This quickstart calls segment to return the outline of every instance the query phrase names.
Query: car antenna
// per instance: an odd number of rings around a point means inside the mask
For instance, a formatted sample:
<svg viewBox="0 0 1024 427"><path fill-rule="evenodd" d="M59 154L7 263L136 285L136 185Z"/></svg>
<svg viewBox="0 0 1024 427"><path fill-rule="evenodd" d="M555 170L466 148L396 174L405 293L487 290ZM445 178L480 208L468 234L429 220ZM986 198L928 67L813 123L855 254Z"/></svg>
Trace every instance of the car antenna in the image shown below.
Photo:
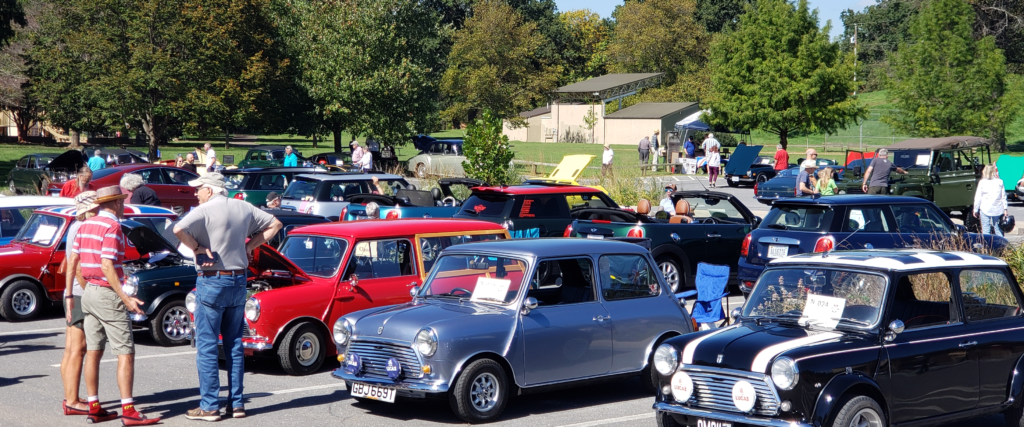
<svg viewBox="0 0 1024 427"><path fill-rule="evenodd" d="M833 251L841 245L841 244L846 242L847 240L858 232L862 230L863 230L863 228L859 228L856 230L841 241L835 245L832 249L825 252L822 257L825 258Z"/></svg>

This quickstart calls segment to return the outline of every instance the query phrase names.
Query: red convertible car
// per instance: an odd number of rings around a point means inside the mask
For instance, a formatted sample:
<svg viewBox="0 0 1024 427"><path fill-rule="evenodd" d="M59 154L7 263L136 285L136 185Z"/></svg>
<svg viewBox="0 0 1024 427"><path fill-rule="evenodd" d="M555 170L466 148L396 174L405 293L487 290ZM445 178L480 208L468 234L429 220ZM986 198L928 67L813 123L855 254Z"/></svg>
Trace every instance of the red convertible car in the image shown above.
<svg viewBox="0 0 1024 427"><path fill-rule="evenodd" d="M282 244L277 264L289 264L287 271L266 270L249 282L251 296L245 306L246 323L243 338L246 354L277 357L286 372L292 375L303 375L317 372L327 356L336 354L336 347L330 343L331 327L339 317L347 313L379 306L404 303L411 300L410 289L422 284L441 249L460 243L508 238L508 232L498 224L475 220L429 219L398 219L394 220L371 220L306 226L292 230Z"/></svg>
<svg viewBox="0 0 1024 427"><path fill-rule="evenodd" d="M48 304L62 301L62 294L65 288L65 275L57 272L65 257L66 235L69 226L74 219L75 206L58 206L39 209L35 211L11 242L0 247L0 316L10 321L20 321L32 319ZM125 205L124 217L155 229L162 226L167 221L173 221L178 216L169 209L151 206ZM125 260L134 260L140 258L139 252L131 244L125 247Z"/></svg>
<svg viewBox="0 0 1024 427"><path fill-rule="evenodd" d="M194 188L188 186L188 181L197 179L198 175L180 168L159 164L142 163L107 168L95 171L90 183L95 189L119 184L122 176L126 173L134 173L142 176L146 186L155 191L163 207L173 210L179 214L183 214L199 204ZM62 183L51 183L48 188L48 192L52 195L60 194Z"/></svg>

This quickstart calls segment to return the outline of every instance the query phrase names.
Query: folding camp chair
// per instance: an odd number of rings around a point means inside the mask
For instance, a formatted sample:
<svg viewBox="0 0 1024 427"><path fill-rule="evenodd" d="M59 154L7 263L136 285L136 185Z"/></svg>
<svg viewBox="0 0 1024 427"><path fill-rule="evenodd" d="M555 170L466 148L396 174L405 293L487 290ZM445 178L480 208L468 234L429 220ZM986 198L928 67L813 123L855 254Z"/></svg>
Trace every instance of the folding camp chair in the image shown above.
<svg viewBox="0 0 1024 427"><path fill-rule="evenodd" d="M700 330L714 329L718 327L717 322L725 320L721 326L725 326L729 322L722 308L722 299L726 298L726 305L728 309L728 292L727 285L729 277L729 266L704 263L699 263L695 282L697 290L679 293L681 297L698 296L691 310L691 316L696 323L700 324Z"/></svg>

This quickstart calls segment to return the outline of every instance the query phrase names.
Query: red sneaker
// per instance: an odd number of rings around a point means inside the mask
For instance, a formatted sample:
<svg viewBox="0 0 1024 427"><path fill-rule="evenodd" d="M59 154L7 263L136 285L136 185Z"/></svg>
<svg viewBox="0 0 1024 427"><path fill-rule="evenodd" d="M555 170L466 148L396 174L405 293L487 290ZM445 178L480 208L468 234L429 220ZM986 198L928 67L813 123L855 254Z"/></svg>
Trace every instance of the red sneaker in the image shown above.
<svg viewBox="0 0 1024 427"><path fill-rule="evenodd" d="M108 421L115 419L119 416L116 411L107 411L101 407L98 401L90 403L88 412L87 423L91 424Z"/></svg>
<svg viewBox="0 0 1024 427"><path fill-rule="evenodd" d="M121 420L123 426L138 426L157 424L161 419L160 417L152 418L148 418L141 413L134 409L134 406L130 405L124 408L125 409L123 414Z"/></svg>
<svg viewBox="0 0 1024 427"><path fill-rule="evenodd" d="M88 415L90 410L86 409L80 409L73 407L67 405L67 400L62 401L62 406L63 412L65 416L76 415Z"/></svg>

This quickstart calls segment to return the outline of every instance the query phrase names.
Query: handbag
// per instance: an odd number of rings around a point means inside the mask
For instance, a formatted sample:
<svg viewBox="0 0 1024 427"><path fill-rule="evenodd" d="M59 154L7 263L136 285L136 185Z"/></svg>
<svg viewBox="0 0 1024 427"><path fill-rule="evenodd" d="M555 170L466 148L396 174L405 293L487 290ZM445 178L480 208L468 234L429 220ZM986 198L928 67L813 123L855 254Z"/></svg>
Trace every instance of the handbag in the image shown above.
<svg viewBox="0 0 1024 427"><path fill-rule="evenodd" d="M998 226L1004 233L1008 233L1012 231L1015 227L1015 219L1013 215L1002 215L999 221Z"/></svg>

